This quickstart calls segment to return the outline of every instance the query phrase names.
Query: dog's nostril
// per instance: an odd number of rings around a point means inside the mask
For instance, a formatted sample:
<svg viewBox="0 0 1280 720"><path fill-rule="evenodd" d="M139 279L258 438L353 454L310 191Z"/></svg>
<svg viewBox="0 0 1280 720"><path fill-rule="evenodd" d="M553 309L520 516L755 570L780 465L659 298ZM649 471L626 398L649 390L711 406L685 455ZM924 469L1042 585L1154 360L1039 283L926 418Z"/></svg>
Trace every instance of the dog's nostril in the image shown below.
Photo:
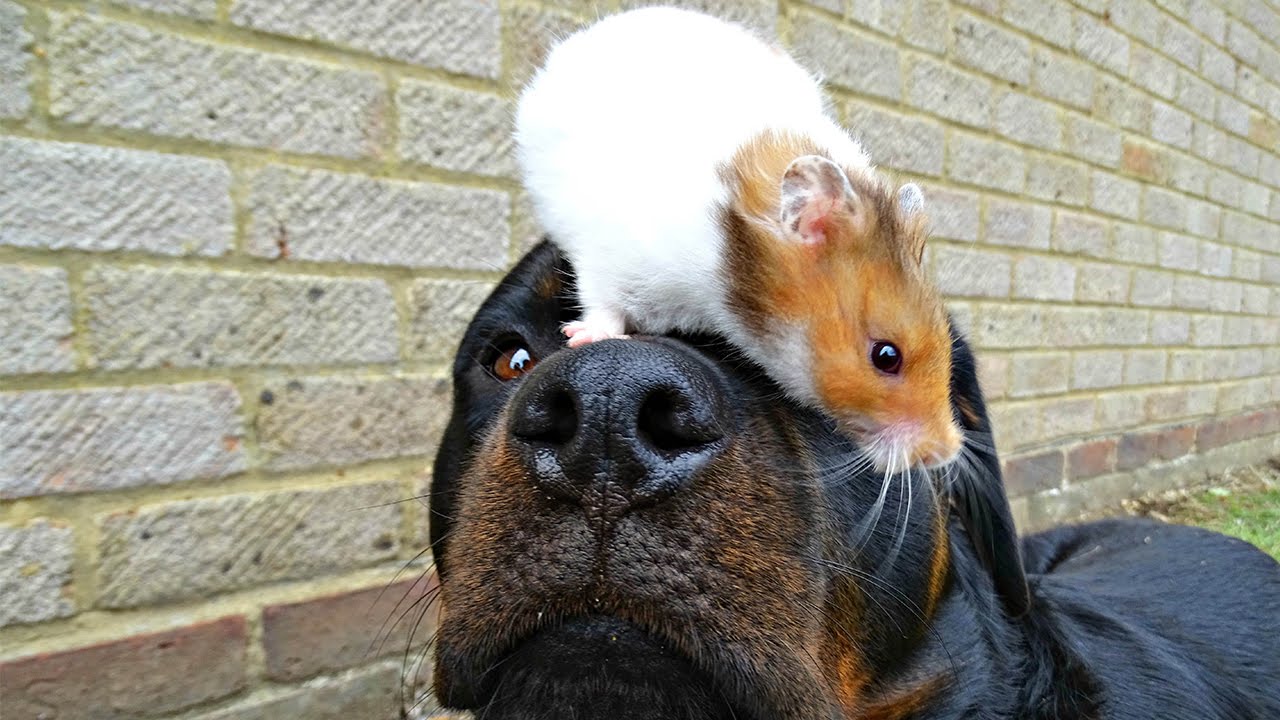
<svg viewBox="0 0 1280 720"><path fill-rule="evenodd" d="M563 445L569 443L577 433L578 425L578 410L573 397L566 389L555 389L539 400L542 401L526 406L512 427L512 432L518 437L527 441Z"/></svg>
<svg viewBox="0 0 1280 720"><path fill-rule="evenodd" d="M711 418L699 416L685 395L674 389L663 389L651 392L644 400L639 410L637 422L637 432L642 440L657 450L675 453L697 449L723 437L723 432Z"/></svg>

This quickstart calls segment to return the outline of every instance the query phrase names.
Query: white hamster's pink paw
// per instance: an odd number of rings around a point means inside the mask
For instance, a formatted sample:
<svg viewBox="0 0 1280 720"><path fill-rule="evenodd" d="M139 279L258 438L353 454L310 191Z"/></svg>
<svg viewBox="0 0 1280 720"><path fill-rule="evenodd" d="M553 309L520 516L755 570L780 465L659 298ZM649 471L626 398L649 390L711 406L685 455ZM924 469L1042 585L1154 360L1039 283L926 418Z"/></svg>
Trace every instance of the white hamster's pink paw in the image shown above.
<svg viewBox="0 0 1280 720"><path fill-rule="evenodd" d="M564 324L562 331L568 339L568 347L579 347L594 342L607 339L626 339L627 335L615 332L611 328L583 321L575 321Z"/></svg>

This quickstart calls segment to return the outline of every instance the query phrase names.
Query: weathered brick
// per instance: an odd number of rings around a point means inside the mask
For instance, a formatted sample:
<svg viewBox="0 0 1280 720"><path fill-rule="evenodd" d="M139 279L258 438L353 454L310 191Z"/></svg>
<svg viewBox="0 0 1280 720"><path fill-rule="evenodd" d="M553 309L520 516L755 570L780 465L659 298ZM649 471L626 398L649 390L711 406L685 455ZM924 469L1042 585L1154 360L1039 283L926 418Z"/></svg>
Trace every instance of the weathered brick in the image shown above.
<svg viewBox="0 0 1280 720"><path fill-rule="evenodd" d="M1092 105L1094 82L1096 71L1092 66L1061 53L1044 48L1036 47L1033 52L1032 75L1032 86L1042 95L1082 110L1088 110Z"/></svg>
<svg viewBox="0 0 1280 720"><path fill-rule="evenodd" d="M6 715L18 718L56 717L60 720L122 720L166 714L236 693L246 686L245 662L249 631L243 617L234 616L150 634L144 634L80 648L19 658L0 664L0 692L5 698Z"/></svg>
<svg viewBox="0 0 1280 720"><path fill-rule="evenodd" d="M1009 356L990 353L982 353L977 356L979 380L984 397L991 399L1004 397L1008 391L1011 360Z"/></svg>
<svg viewBox="0 0 1280 720"><path fill-rule="evenodd" d="M990 244L1041 249L1049 249L1051 213L1047 207L1020 202L1005 200L993 197L988 199L986 207L984 241Z"/></svg>
<svg viewBox="0 0 1280 720"><path fill-rule="evenodd" d="M1217 238L1219 234L1221 211L1220 207L1211 203L1195 200L1187 200L1187 213L1185 230L1201 237Z"/></svg>
<svg viewBox="0 0 1280 720"><path fill-rule="evenodd" d="M1204 76L1219 87L1229 91L1234 90L1237 71L1237 63L1231 55L1211 45L1205 45L1203 49L1201 59L1201 71Z"/></svg>
<svg viewBox="0 0 1280 720"><path fill-rule="evenodd" d="M851 0L847 15L857 24L864 25L889 35L895 35L901 30L907 11L906 3L889 0ZM832 10L838 13L843 13L843 8Z"/></svg>
<svg viewBox="0 0 1280 720"><path fill-rule="evenodd" d="M1088 61L1123 76L1128 70L1130 44L1127 37L1104 24L1088 13L1076 12L1074 23L1074 48L1079 55Z"/></svg>
<svg viewBox="0 0 1280 720"><path fill-rule="evenodd" d="M1080 398L1060 398L1049 401L1041 409L1042 416L1041 425L1043 439L1050 440L1093 434L1096 429L1096 403L1093 397L1084 397Z"/></svg>
<svg viewBox="0 0 1280 720"><path fill-rule="evenodd" d="M1173 298L1174 275L1166 272L1139 268L1134 271L1131 296L1130 300L1133 304L1142 306L1161 307L1171 305Z"/></svg>
<svg viewBox="0 0 1280 720"><path fill-rule="evenodd" d="M221 255L228 250L234 231L230 193L231 176L224 163L205 159L87 145L6 138L0 139L0 189L0 245L97 251L134 250L166 255Z"/></svg>
<svg viewBox="0 0 1280 720"><path fill-rule="evenodd" d="M302 2L279 3L272 0L238 0L231 6L232 23L272 33L349 47L401 61L480 77L497 78L500 68L500 15L497 0L439 0L429 4L407 1L371 3L357 0L306 0Z"/></svg>
<svg viewBox="0 0 1280 720"><path fill-rule="evenodd" d="M1190 148L1192 140L1193 119L1190 115L1163 102L1154 102L1153 107L1151 134L1153 139L1179 148L1186 149Z"/></svg>
<svg viewBox="0 0 1280 720"><path fill-rule="evenodd" d="M1178 426L1160 431L1156 434L1157 444L1157 456L1164 460L1172 460L1189 454L1193 449L1197 429L1193 426Z"/></svg>
<svg viewBox="0 0 1280 720"><path fill-rule="evenodd" d="M1011 363L1012 376L1009 396L1017 398L1060 393L1067 391L1070 375L1071 359L1068 353L1026 353L1019 356Z"/></svg>
<svg viewBox="0 0 1280 720"><path fill-rule="evenodd" d="M1044 0L1040 2L1018 2L1006 3L1003 9L1002 16L1006 22L1048 42L1069 49L1072 36L1072 11L1070 5L1060 0Z"/></svg>
<svg viewBox="0 0 1280 720"><path fill-rule="evenodd" d="M1052 240L1054 249L1063 254L1077 254L1100 258L1110 257L1109 225L1104 221L1082 214L1058 211L1055 218Z"/></svg>
<svg viewBox="0 0 1280 720"><path fill-rule="evenodd" d="M711 15L749 28L766 38L773 38L776 33L778 6L777 0L622 0L621 7L625 9L649 5L675 6ZM575 4L583 8L582 12L593 16L600 13L601 9L597 0L569 0L569 4Z"/></svg>
<svg viewBox="0 0 1280 720"><path fill-rule="evenodd" d="M1188 19L1191 26L1204 35L1213 43L1220 45L1225 42L1226 28L1226 15L1222 8L1218 7L1213 0L1190 0Z"/></svg>
<svg viewBox="0 0 1280 720"><path fill-rule="evenodd" d="M1126 223L1116 223L1113 228L1113 238L1112 249L1115 259L1136 264L1154 265L1157 261L1157 246L1154 231L1147 227Z"/></svg>
<svg viewBox="0 0 1280 720"><path fill-rule="evenodd" d="M1118 442L1116 461L1116 470L1123 472L1136 469L1144 466L1159 457L1159 440L1156 433L1125 433Z"/></svg>
<svg viewBox="0 0 1280 720"><path fill-rule="evenodd" d="M113 4L128 6L153 12L173 14L205 20L212 20L216 16L217 6L217 0L110 0Z"/></svg>
<svg viewBox="0 0 1280 720"><path fill-rule="evenodd" d="M1170 352L1168 380L1172 382L1198 382L1204 379L1204 369L1205 353L1194 350L1175 350Z"/></svg>
<svg viewBox="0 0 1280 720"><path fill-rule="evenodd" d="M1207 279L1197 276L1177 275L1174 282L1173 303L1176 307L1188 309L1209 310L1211 305L1210 298L1212 291L1212 286Z"/></svg>
<svg viewBox="0 0 1280 720"><path fill-rule="evenodd" d="M1231 274L1233 248L1215 243L1201 241L1199 245L1199 257L1198 268L1201 273L1212 276L1225 277Z"/></svg>
<svg viewBox="0 0 1280 720"><path fill-rule="evenodd" d="M1094 389L1120 386L1123 381L1123 366L1124 356L1121 351L1111 350L1101 350L1097 351L1081 351L1073 354L1072 360L1070 390Z"/></svg>
<svg viewBox="0 0 1280 720"><path fill-rule="evenodd" d="M1040 416L1038 407L1033 403L1025 402L1021 403L997 403L989 406L993 434L996 446L1007 457L1013 449L1038 441Z"/></svg>
<svg viewBox="0 0 1280 720"><path fill-rule="evenodd" d="M26 9L8 0L2 0L0 4L0 117L16 118L25 116L31 108L32 61L28 50L34 40L24 27Z"/></svg>
<svg viewBox="0 0 1280 720"><path fill-rule="evenodd" d="M887 4L903 6L905 18L901 33L902 39L909 44L939 54L945 53L948 45L948 11L950 3L945 0L908 0L904 2L889 0Z"/></svg>
<svg viewBox="0 0 1280 720"><path fill-rule="evenodd" d="M793 22L791 36L792 51L809 67L820 72L828 83L854 91L893 100L900 99L902 71L899 53L895 46L841 28L815 15L800 13Z"/></svg>
<svg viewBox="0 0 1280 720"><path fill-rule="evenodd" d="M88 15L51 14L49 62L51 115L63 122L106 126L156 135L309 154L355 157L380 156L387 129L388 100L381 79L376 73L343 69L259 52L188 40L132 24L110 22Z"/></svg>
<svg viewBox="0 0 1280 720"><path fill-rule="evenodd" d="M503 6L502 26L509 37L520 38L520 42L503 42L504 60L511 87L522 87L542 64L548 51L560 40L568 36L583 25L582 21L572 15L549 8L533 5L499 3Z"/></svg>
<svg viewBox="0 0 1280 720"><path fill-rule="evenodd" d="M1185 198L1179 194L1171 192L1152 186L1148 186L1144 193L1143 219L1150 224L1160 227L1177 230L1183 229L1186 224L1186 207Z"/></svg>
<svg viewBox="0 0 1280 720"><path fill-rule="evenodd" d="M83 390L49 390L0 393L0 457L0 498L102 490L221 477L244 470L246 462L241 443L240 402L233 386L225 383L193 383L184 385Z"/></svg>
<svg viewBox="0 0 1280 720"><path fill-rule="evenodd" d="M449 386L444 379L426 376L405 376L375 379L360 379L317 377L283 380L267 384L260 396L256 425L261 451L267 466L273 469L289 469L321 465L338 465L405 456L429 456L435 449L439 434L447 421L449 409Z"/></svg>
<svg viewBox="0 0 1280 720"><path fill-rule="evenodd" d="M933 114L975 127L984 129L989 125L992 99L992 85L990 81L955 69L944 63L929 59L921 59L913 64L909 71L907 97L909 104Z"/></svg>
<svg viewBox="0 0 1280 720"><path fill-rule="evenodd" d="M979 197L972 193L941 188L925 188L926 209L930 224L930 232L934 237L973 242L977 239L979 224Z"/></svg>
<svg viewBox="0 0 1280 720"><path fill-rule="evenodd" d="M1044 325L1043 311L1037 307L1000 306L986 307L979 316L979 321L973 332L973 336L978 346L986 348L1030 348L1043 346L1046 332Z"/></svg>
<svg viewBox="0 0 1280 720"><path fill-rule="evenodd" d="M935 121L889 113L859 102L852 102L846 105L846 124L867 149L876 164L914 173L938 176L942 174L945 151L945 130Z"/></svg>
<svg viewBox="0 0 1280 720"><path fill-rule="evenodd" d="M1117 430L1128 428L1140 424L1144 419L1143 398L1141 392L1125 392L1100 395L1097 400L1097 418L1099 427Z"/></svg>
<svg viewBox="0 0 1280 720"><path fill-rule="evenodd" d="M396 315L391 292L384 281L300 276L272 276L190 270L155 270L137 267L98 267L85 274L85 294L89 312L88 341L93 364L108 369L167 367L207 367L269 364L378 363L397 359Z"/></svg>
<svg viewBox="0 0 1280 720"><path fill-rule="evenodd" d="M493 284L485 281L440 279L419 279L412 285L410 353L416 358L431 362L447 362L452 360L461 337L478 308L493 289Z"/></svg>
<svg viewBox="0 0 1280 720"><path fill-rule="evenodd" d="M1014 267L1013 291L1015 296L1043 300L1058 300L1067 301L1073 299L1076 276L1075 266L1065 260L1035 256L1028 256L1018 260Z"/></svg>
<svg viewBox="0 0 1280 720"><path fill-rule="evenodd" d="M1089 194L1089 175L1084 165L1047 156L1045 157L1031 157L1028 164L1027 193L1036 198L1055 201L1074 206L1083 206L1087 201Z"/></svg>
<svg viewBox="0 0 1280 720"><path fill-rule="evenodd" d="M1179 345L1187 343L1190 337L1191 329L1191 318L1187 314L1172 312L1157 312L1152 314L1150 334L1150 340L1153 345Z"/></svg>
<svg viewBox="0 0 1280 720"><path fill-rule="evenodd" d="M303 686L247 699L225 708L197 716L192 720L274 720L278 718L305 718L309 720L346 720L352 718L363 720L397 720L401 718L400 695L401 665L393 661L350 671L334 677L317 678ZM413 704L415 713L425 713L419 716L435 719L436 705L408 700L405 705Z"/></svg>
<svg viewBox="0 0 1280 720"><path fill-rule="evenodd" d="M1217 93L1216 119L1218 126L1239 135L1248 136L1250 127L1250 112L1248 106L1223 93Z"/></svg>
<svg viewBox="0 0 1280 720"><path fill-rule="evenodd" d="M1242 298L1242 311L1246 313L1257 315L1268 315L1269 307L1270 290L1265 286L1248 286L1244 288Z"/></svg>
<svg viewBox="0 0 1280 720"><path fill-rule="evenodd" d="M293 682L363 664L374 658L390 654L399 655L430 640L434 636L437 611L438 580L434 573L419 575L419 569L413 568L406 573L410 579L389 584L290 603L266 606L262 613L263 639L267 677L280 682Z"/></svg>
<svg viewBox="0 0 1280 720"><path fill-rule="evenodd" d="M1011 458L1005 461L1003 471L1006 488L1010 497L1019 497L1032 494L1040 491L1059 487L1063 481L1065 463L1064 454L1060 449L1042 453Z"/></svg>
<svg viewBox="0 0 1280 720"><path fill-rule="evenodd" d="M309 577L369 565L394 556L400 547L399 529L403 506L403 490L397 481L309 490L233 495L167 503L99 516L97 521L100 534L97 574L100 607L123 608L202 597L272 581Z"/></svg>
<svg viewBox="0 0 1280 720"><path fill-rule="evenodd" d="M1180 23L1166 18L1161 18L1159 29L1160 41L1157 46L1168 56L1185 66L1193 69L1199 67L1200 50L1203 43L1187 28Z"/></svg>
<svg viewBox="0 0 1280 720"><path fill-rule="evenodd" d="M1236 313L1240 311L1242 292L1241 284L1224 281L1210 282L1209 299L1208 309L1218 312ZM1226 322L1249 322L1244 318L1227 318Z"/></svg>
<svg viewBox="0 0 1280 720"><path fill-rule="evenodd" d="M1000 135L1046 150L1057 151L1062 145L1063 123L1059 109L1052 104L1013 90L1000 90L997 94L994 106L994 128Z"/></svg>
<svg viewBox="0 0 1280 720"><path fill-rule="evenodd" d="M1073 480L1094 477L1111 472L1115 469L1117 443L1113 438L1085 443L1074 447L1068 451L1066 457L1067 477Z"/></svg>
<svg viewBox="0 0 1280 720"><path fill-rule="evenodd" d="M1113 174L1101 171L1093 171L1090 177L1090 207L1104 213L1129 219L1137 219L1140 210L1141 186L1138 182L1125 179Z"/></svg>
<svg viewBox="0 0 1280 720"><path fill-rule="evenodd" d="M957 13L954 18L952 26L953 43L952 50L956 59L962 64L988 73L1017 84L1026 85L1030 79L1030 44L1026 39L967 13Z"/></svg>
<svg viewBox="0 0 1280 720"><path fill-rule="evenodd" d="M75 604L69 596L73 547L71 530L59 524L40 519L22 526L0 525L0 555L6 559L0 566L0 627L12 624L40 622L70 615L75 612Z"/></svg>
<svg viewBox="0 0 1280 720"><path fill-rule="evenodd" d="M1103 263L1078 263L1077 268L1077 284L1075 297L1078 301L1085 302L1113 304L1124 304L1130 295L1130 268Z"/></svg>
<svg viewBox="0 0 1280 720"><path fill-rule="evenodd" d="M1167 100L1173 99L1176 95L1178 75L1176 64L1154 51L1136 44L1131 49L1129 79L1136 84ZM1142 6L1146 3L1116 3L1117 7Z"/></svg>
<svg viewBox="0 0 1280 720"><path fill-rule="evenodd" d="M509 199L505 192L408 182L271 165L251 176L247 233L250 253L261 256L316 261L493 270L506 265Z"/></svg>
<svg viewBox="0 0 1280 720"><path fill-rule="evenodd" d="M71 346L72 325L71 318L72 311L66 271L56 268L0 265L0 306L5 310L0 316L0 375L42 372L61 372L75 369L75 355Z"/></svg>
<svg viewBox="0 0 1280 720"><path fill-rule="evenodd" d="M948 165L948 176L960 181L1014 193L1020 192L1024 186L1026 173L1026 159L1023 151L1010 145L959 132L953 132L950 137Z"/></svg>
<svg viewBox="0 0 1280 720"><path fill-rule="evenodd" d="M513 110L509 101L499 96L457 88L439 83L407 81L401 84L397 95L400 117L400 152L406 159L454 171L496 176L512 176L515 172L511 122Z"/></svg>
<svg viewBox="0 0 1280 720"><path fill-rule="evenodd" d="M1191 340L1193 345L1199 347L1214 346L1223 344L1223 318L1218 316L1195 315L1192 319L1192 335Z"/></svg>
<svg viewBox="0 0 1280 720"><path fill-rule="evenodd" d="M1177 74L1178 80L1174 101L1182 108L1203 119L1212 120L1214 113L1214 102L1217 94L1212 86L1190 73L1180 70Z"/></svg>
<svg viewBox="0 0 1280 720"><path fill-rule="evenodd" d="M1180 387L1171 389L1162 389L1151 392L1147 395L1144 407L1147 421L1152 423L1172 420L1188 416L1188 392Z"/></svg>
<svg viewBox="0 0 1280 720"><path fill-rule="evenodd" d="M1164 350L1133 350L1126 353L1124 376L1124 382L1129 385L1151 385L1165 382L1168 359Z"/></svg>
<svg viewBox="0 0 1280 720"><path fill-rule="evenodd" d="M1094 102L1093 113L1096 118L1104 122L1138 132L1144 135L1148 134L1152 123L1153 101L1149 96L1123 81L1107 76L1099 76Z"/></svg>
<svg viewBox="0 0 1280 720"><path fill-rule="evenodd" d="M1197 270L1198 264L1199 243L1195 238L1175 233L1166 233L1160 233L1158 242L1159 250L1159 264L1163 267L1191 271Z"/></svg>

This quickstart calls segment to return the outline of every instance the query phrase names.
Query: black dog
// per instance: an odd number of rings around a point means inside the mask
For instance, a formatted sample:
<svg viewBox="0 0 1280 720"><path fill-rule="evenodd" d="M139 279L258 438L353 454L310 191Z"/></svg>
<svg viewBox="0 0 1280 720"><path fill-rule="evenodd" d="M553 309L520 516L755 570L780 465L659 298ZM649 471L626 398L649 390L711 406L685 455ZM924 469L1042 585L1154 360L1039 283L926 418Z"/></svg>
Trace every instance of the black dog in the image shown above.
<svg viewBox="0 0 1280 720"><path fill-rule="evenodd" d="M1115 521L1057 530L1016 541L994 454L976 450L978 463L948 485L840 473L852 450L823 417L786 401L774 385L715 338L636 338L565 350L558 326L575 316L571 267L545 242L520 262L477 314L456 356L454 414L435 465L431 531L442 588L435 685L441 703L475 710L479 718L718 718L786 719L845 718L1051 718L1280 719L1280 565L1246 543L1206 531L1139 521ZM956 338L954 395L957 417L970 430L985 431L987 422L968 347Z"/></svg>

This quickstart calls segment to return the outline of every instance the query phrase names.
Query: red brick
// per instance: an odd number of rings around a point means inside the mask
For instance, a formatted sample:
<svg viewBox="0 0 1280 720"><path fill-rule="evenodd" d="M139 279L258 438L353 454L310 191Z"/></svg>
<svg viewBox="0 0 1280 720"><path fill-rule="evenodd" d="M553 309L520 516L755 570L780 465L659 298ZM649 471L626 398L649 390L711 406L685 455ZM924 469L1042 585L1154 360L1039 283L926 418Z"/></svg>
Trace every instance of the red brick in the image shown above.
<svg viewBox="0 0 1280 720"><path fill-rule="evenodd" d="M1017 497L1033 494L1040 491L1059 487L1063 478L1065 462L1064 455L1060 449L1043 453L1012 458L1004 462L1004 480L1009 497Z"/></svg>
<svg viewBox="0 0 1280 720"><path fill-rule="evenodd" d="M1117 447L1116 470L1125 471L1143 467L1153 460L1159 458L1159 433L1126 433L1120 440Z"/></svg>
<svg viewBox="0 0 1280 720"><path fill-rule="evenodd" d="M1197 428L1197 446L1199 451L1211 450L1231 443L1230 430L1227 421L1215 419L1202 424Z"/></svg>
<svg viewBox="0 0 1280 720"><path fill-rule="evenodd" d="M235 616L152 634L146 634L70 650L25 657L0 664L0 694L5 718L57 718L61 720L107 720L164 715L238 692L245 687L245 659L248 632L245 617Z"/></svg>
<svg viewBox="0 0 1280 720"><path fill-rule="evenodd" d="M411 637L415 646L428 642L435 632L437 578L433 572L429 578L399 582L385 588L381 586L293 603L269 606L263 609L263 639L268 677L280 681L293 681L362 664L382 655L403 653ZM414 626L424 610L429 611L414 631Z"/></svg>
<svg viewBox="0 0 1280 720"><path fill-rule="evenodd" d="M1190 425L1174 427L1156 433L1157 454L1161 459L1170 460L1182 457L1192 452L1196 437L1196 428Z"/></svg>
<svg viewBox="0 0 1280 720"><path fill-rule="evenodd" d="M1069 451L1067 457L1067 476L1072 479L1077 479L1093 477L1111 472L1115 467L1116 448L1117 442L1109 439L1090 442L1077 446Z"/></svg>

